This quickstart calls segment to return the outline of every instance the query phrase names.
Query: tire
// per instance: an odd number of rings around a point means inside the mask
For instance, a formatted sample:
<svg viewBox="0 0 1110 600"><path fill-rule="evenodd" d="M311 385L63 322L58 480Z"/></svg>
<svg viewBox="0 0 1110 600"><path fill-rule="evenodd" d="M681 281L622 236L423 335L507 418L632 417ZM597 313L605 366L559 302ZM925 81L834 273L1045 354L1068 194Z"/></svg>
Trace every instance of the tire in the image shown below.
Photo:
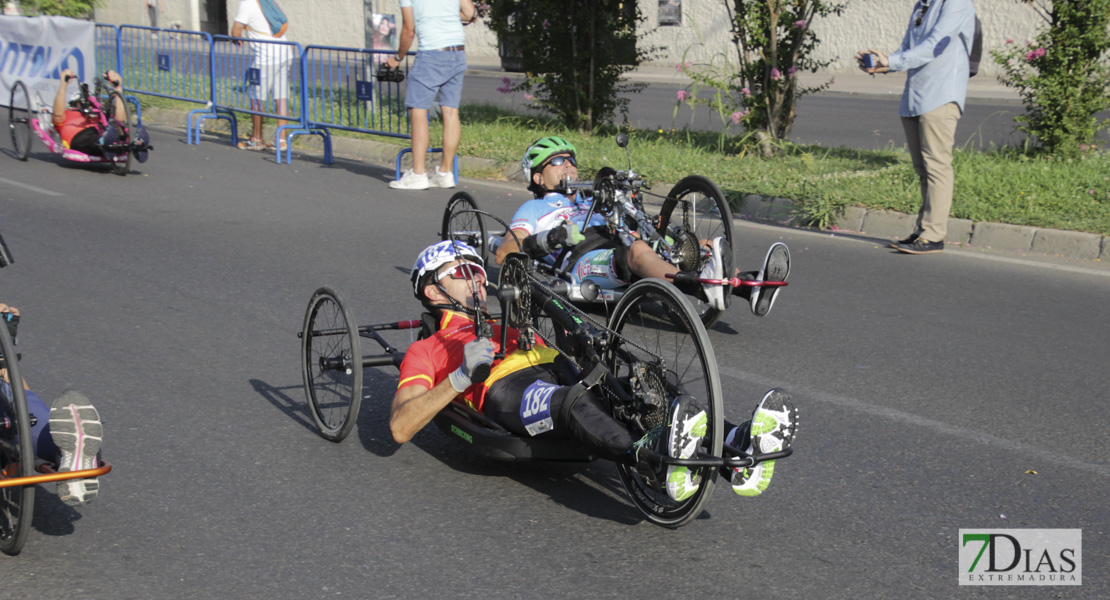
<svg viewBox="0 0 1110 600"><path fill-rule="evenodd" d="M301 351L302 372L306 397L312 417L322 437L334 442L341 442L354 428L362 399L363 372L360 336L347 308L338 294L329 288L323 287L315 292L308 305L302 330Z"/></svg>
<svg viewBox="0 0 1110 600"><path fill-rule="evenodd" d="M107 145L103 148L106 158L116 158L110 162L114 172L123 176L129 174L132 157L132 136L136 129L136 123L133 115L127 107L127 103L119 92L113 90L107 97L104 109L110 125L114 123L121 133L115 144ZM120 110L116 110L116 102L117 98L121 106Z"/></svg>
<svg viewBox="0 0 1110 600"><path fill-rule="evenodd" d="M668 194L660 210L660 232L666 232L668 228L679 227L686 231L695 234L698 239L710 239L723 236L735 253L735 243L732 213L726 198L720 188L707 177L692 175L681 180ZM690 298L704 325L710 328L724 312L711 308L702 299ZM734 263L734 256L726 257L725 265L729 270ZM731 277L733 273L725 273L726 278ZM730 288L725 290L726 295L732 292Z"/></svg>
<svg viewBox="0 0 1110 600"><path fill-rule="evenodd" d="M16 158L21 161L26 161L29 156L32 138L31 121L32 117L30 99L26 85L22 81L18 81L12 86L9 107L9 114L8 119L13 147Z"/></svg>
<svg viewBox="0 0 1110 600"><path fill-rule="evenodd" d="M672 403L679 394L695 396L708 413L708 429L699 452L720 458L725 434L720 378L714 353L705 329L689 300L671 284L659 280L645 279L631 286L617 305L609 323L609 328L650 353L628 344L611 350L607 356L608 367L619 380L627 381L636 362L657 363L649 372L658 375L656 389L664 390L665 406L650 416L649 424L664 424L654 449L663 454L667 453L667 431L665 424L669 421ZM644 476L635 466L618 465L619 476L634 504L653 523L676 529L696 518L702 511L711 496L719 470L712 467L704 467L696 470L702 481L694 495L682 501L673 501L666 493L665 482L652 475ZM659 368L657 359L662 359L664 368ZM633 432L633 438L644 432Z"/></svg>
<svg viewBox="0 0 1110 600"><path fill-rule="evenodd" d="M11 394L10 398L0 392L0 468L3 478L31 476L35 474L30 419L24 388L16 382L22 382L14 346L5 325L0 323L0 350L5 358L12 357L7 365ZM30 531L33 513L35 485L0 488L0 552L10 555L16 555L20 553Z"/></svg>
<svg viewBox="0 0 1110 600"><path fill-rule="evenodd" d="M456 192L449 200L444 212L441 230L441 240L446 241L450 239L466 243L476 249L482 258L484 267L488 262L488 234L486 226L480 214L474 211L479 211L477 203L471 195L464 191Z"/></svg>

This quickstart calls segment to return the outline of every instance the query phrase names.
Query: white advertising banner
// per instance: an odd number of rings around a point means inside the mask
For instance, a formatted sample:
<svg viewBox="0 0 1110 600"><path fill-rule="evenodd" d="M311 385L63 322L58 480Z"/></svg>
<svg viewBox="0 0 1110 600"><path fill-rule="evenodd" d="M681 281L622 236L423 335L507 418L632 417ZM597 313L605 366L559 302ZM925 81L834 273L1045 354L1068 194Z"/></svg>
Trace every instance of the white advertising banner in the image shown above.
<svg viewBox="0 0 1110 600"><path fill-rule="evenodd" d="M6 106L10 103L11 87L16 81L24 81L33 98L37 95L45 102L52 103L57 90L61 71L69 67L83 82L90 83L96 74L95 35L95 23L63 17L36 17L0 16L0 105Z"/></svg>

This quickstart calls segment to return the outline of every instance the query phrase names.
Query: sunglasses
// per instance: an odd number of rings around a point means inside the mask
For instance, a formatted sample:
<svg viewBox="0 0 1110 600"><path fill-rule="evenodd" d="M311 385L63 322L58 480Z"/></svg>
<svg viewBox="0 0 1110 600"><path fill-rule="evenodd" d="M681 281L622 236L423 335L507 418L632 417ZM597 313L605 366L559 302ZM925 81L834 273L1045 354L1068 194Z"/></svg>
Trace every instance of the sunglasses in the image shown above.
<svg viewBox="0 0 1110 600"><path fill-rule="evenodd" d="M922 3L921 7L921 11L915 21L915 27L920 27L922 23L924 17L930 5L927 3Z"/></svg>
<svg viewBox="0 0 1110 600"><path fill-rule="evenodd" d="M448 277L461 280L471 280L480 277L484 280L486 279L486 273L483 267L476 264L466 262L457 264L446 271L437 276L436 281L438 282Z"/></svg>
<svg viewBox="0 0 1110 600"><path fill-rule="evenodd" d="M565 162L569 162L573 166L577 166L575 157L570 155L560 155L552 158L542 166L545 168L548 166L554 166L558 167L563 165Z"/></svg>

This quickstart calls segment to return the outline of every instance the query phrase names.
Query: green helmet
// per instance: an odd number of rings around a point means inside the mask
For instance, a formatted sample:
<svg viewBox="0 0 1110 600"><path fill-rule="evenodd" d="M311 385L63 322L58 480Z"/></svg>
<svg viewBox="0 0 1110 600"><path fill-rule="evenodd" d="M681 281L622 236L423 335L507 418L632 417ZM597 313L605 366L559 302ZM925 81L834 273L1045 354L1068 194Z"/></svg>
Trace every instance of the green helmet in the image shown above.
<svg viewBox="0 0 1110 600"><path fill-rule="evenodd" d="M576 156L576 150L574 146L563 138L556 136L548 136L535 141L527 150L522 160L522 169L526 179L531 181L532 170L538 168L551 157L558 154L569 153Z"/></svg>

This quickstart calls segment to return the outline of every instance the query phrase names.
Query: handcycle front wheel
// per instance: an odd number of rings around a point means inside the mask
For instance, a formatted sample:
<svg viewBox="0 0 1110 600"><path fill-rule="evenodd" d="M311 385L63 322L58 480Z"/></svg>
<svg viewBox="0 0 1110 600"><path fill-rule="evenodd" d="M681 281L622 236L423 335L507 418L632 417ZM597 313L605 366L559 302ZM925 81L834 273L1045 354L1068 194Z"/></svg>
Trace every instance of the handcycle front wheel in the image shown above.
<svg viewBox="0 0 1110 600"><path fill-rule="evenodd" d="M29 477L35 474L30 418L17 358L11 338L5 324L0 323L0 348L10 384L0 391L0 478ZM0 488L0 552L10 555L16 555L20 553L30 531L34 504L35 485L25 485Z"/></svg>
<svg viewBox="0 0 1110 600"><path fill-rule="evenodd" d="M700 454L720 457L725 436L720 378L713 349L705 329L689 300L673 286L660 280L644 279L631 286L617 305L608 326L627 341L615 341L620 347L611 349L607 357L608 366L619 380L626 381L635 376L644 384L660 391L666 402L651 416L657 438L651 447L662 454L667 454L667 435L673 402L679 395L692 396L707 413L707 431L698 450ZM711 496L718 474L718 468L704 467L695 469L695 479L700 479L700 486L692 496L682 501L671 500L665 489L666 482L654 474L643 473L634 466L619 464L617 468L621 480L634 504L650 521L666 527L677 528L696 518L702 511ZM638 370L647 365L647 371Z"/></svg>
<svg viewBox="0 0 1110 600"><path fill-rule="evenodd" d="M31 132L31 107L29 94L26 86L22 81L18 81L12 86L10 99L8 120L14 152L17 159L25 162L29 156L32 141Z"/></svg>
<svg viewBox="0 0 1110 600"><path fill-rule="evenodd" d="M692 175L681 180L669 192L660 209L660 232L665 234L670 228L679 227L695 236L699 240L711 240L717 237L724 237L728 242L731 255L723 258L723 269L731 271L734 264L735 243L732 212L725 195L713 181L704 176ZM690 298L705 327L712 327L724 312L713 308L700 299ZM733 277L732 272L722 273L723 278ZM726 287L725 294L731 293L731 288Z"/></svg>
<svg viewBox="0 0 1110 600"><path fill-rule="evenodd" d="M486 226L481 216L478 212L478 206L474 198L464 190L456 193L449 199L444 212L441 231L441 241L453 240L465 243L477 250L485 265L488 261L488 234Z"/></svg>
<svg viewBox="0 0 1110 600"><path fill-rule="evenodd" d="M105 146L103 150L111 165L114 172L124 176L129 173L132 159L132 144L136 130L136 122L123 97L118 91L113 91L108 95L105 107L105 113L108 119L109 126L113 125L117 128L118 134L116 141Z"/></svg>
<svg viewBox="0 0 1110 600"><path fill-rule="evenodd" d="M348 309L337 293L328 287L321 287L313 295L307 307L301 339L302 372L306 396L312 417L322 437L334 442L341 442L354 428L362 399L363 374L360 335Z"/></svg>

